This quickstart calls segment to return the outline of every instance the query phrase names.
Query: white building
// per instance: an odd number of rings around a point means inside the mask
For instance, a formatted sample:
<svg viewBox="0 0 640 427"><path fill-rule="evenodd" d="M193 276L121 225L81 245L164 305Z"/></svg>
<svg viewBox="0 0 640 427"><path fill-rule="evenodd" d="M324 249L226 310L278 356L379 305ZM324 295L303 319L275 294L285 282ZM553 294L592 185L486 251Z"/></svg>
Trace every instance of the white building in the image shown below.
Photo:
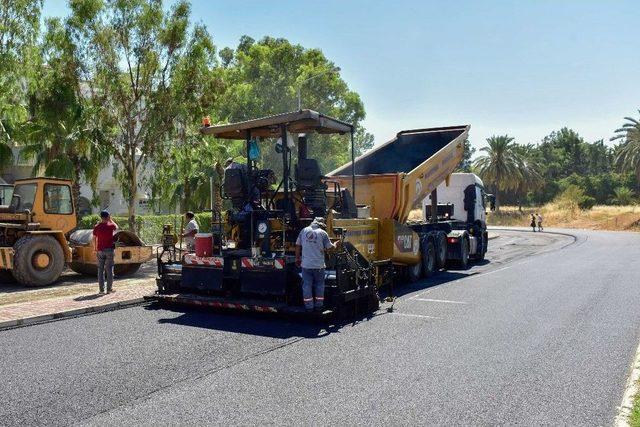
<svg viewBox="0 0 640 427"><path fill-rule="evenodd" d="M95 193L89 185L82 183L80 191L80 199L78 203L78 210L83 215L100 212L103 208L109 210L112 215L128 215L128 203L121 190L120 185L114 177L114 163L112 162L100 172ZM152 214L151 193L148 183L152 176L153 165L142 165L139 170L139 186L137 194L137 214ZM29 178L33 176L34 160L23 160L19 155L19 148L14 148L15 165L4 169L0 175L1 179L12 185L17 179ZM95 207L91 201L96 201Z"/></svg>

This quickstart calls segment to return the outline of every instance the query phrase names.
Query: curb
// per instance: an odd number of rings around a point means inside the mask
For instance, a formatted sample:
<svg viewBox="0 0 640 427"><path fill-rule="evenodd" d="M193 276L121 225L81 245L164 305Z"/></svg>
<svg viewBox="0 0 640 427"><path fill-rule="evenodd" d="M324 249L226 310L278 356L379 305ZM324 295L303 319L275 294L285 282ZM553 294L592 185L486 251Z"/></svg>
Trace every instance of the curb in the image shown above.
<svg viewBox="0 0 640 427"><path fill-rule="evenodd" d="M93 306L69 310L18 319L5 321L0 321L0 330L23 326L28 326L40 323L72 317L78 316L83 314L98 313L124 308L145 302L145 297L140 297L127 300L115 302L97 306Z"/></svg>
<svg viewBox="0 0 640 427"><path fill-rule="evenodd" d="M500 237L500 235L499 234L495 234L490 236L489 235L488 240L493 240Z"/></svg>

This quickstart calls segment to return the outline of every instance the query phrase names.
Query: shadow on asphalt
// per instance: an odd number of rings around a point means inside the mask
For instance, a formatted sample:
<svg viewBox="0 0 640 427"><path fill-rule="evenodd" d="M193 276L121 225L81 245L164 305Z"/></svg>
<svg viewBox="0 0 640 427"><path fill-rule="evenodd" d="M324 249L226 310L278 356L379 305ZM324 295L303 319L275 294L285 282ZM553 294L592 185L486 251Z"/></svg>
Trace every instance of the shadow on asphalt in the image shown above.
<svg viewBox="0 0 640 427"><path fill-rule="evenodd" d="M180 314L176 317L159 319L159 324L171 324L229 332L261 336L280 339L299 338L322 338L334 333L338 333L341 328L348 325L354 325L375 317L374 313L341 322L312 320L297 318L293 320L285 316L262 313L228 312L227 313L199 307L191 307L179 306L157 303L153 303L144 307L148 310L162 310Z"/></svg>
<svg viewBox="0 0 640 427"><path fill-rule="evenodd" d="M394 286L393 293L394 297L401 297L411 293L431 288L446 283L465 278L483 272L472 267L489 265L491 261L486 259L481 261L474 261L473 266L467 270L448 270L440 271L432 277L420 280L414 283L409 283L407 282ZM389 291L386 290L380 294L383 298L389 295Z"/></svg>
<svg viewBox="0 0 640 427"><path fill-rule="evenodd" d="M97 294L86 295L74 298L74 301L80 301L95 300L105 295L103 294L95 293Z"/></svg>

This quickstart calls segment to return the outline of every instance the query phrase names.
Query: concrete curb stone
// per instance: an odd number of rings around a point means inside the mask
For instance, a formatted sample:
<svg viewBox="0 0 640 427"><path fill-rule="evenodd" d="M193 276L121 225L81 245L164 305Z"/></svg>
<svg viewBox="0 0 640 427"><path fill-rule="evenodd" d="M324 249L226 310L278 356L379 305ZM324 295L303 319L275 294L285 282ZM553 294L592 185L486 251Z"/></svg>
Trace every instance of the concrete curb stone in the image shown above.
<svg viewBox="0 0 640 427"><path fill-rule="evenodd" d="M131 298L133 299L114 302L102 305L81 308L62 311L19 319L0 321L0 330L22 326L26 326L49 321L67 318L89 313L98 313L127 307L141 303L145 301L144 297Z"/></svg>

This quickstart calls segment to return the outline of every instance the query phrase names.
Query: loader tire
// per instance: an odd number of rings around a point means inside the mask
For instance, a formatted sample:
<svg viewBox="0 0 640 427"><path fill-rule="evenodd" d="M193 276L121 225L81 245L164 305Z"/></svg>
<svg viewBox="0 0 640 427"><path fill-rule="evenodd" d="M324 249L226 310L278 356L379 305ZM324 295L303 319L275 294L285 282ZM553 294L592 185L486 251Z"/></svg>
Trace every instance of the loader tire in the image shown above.
<svg viewBox="0 0 640 427"><path fill-rule="evenodd" d="M436 249L436 265L437 269L445 269L447 262L447 239L445 233L439 233L436 238L437 242Z"/></svg>
<svg viewBox="0 0 640 427"><path fill-rule="evenodd" d="M26 235L19 239L14 246L14 264L13 275L18 282L23 285L33 287L45 286L53 283L59 278L63 271L65 264L64 252L58 241L54 237L45 235Z"/></svg>

